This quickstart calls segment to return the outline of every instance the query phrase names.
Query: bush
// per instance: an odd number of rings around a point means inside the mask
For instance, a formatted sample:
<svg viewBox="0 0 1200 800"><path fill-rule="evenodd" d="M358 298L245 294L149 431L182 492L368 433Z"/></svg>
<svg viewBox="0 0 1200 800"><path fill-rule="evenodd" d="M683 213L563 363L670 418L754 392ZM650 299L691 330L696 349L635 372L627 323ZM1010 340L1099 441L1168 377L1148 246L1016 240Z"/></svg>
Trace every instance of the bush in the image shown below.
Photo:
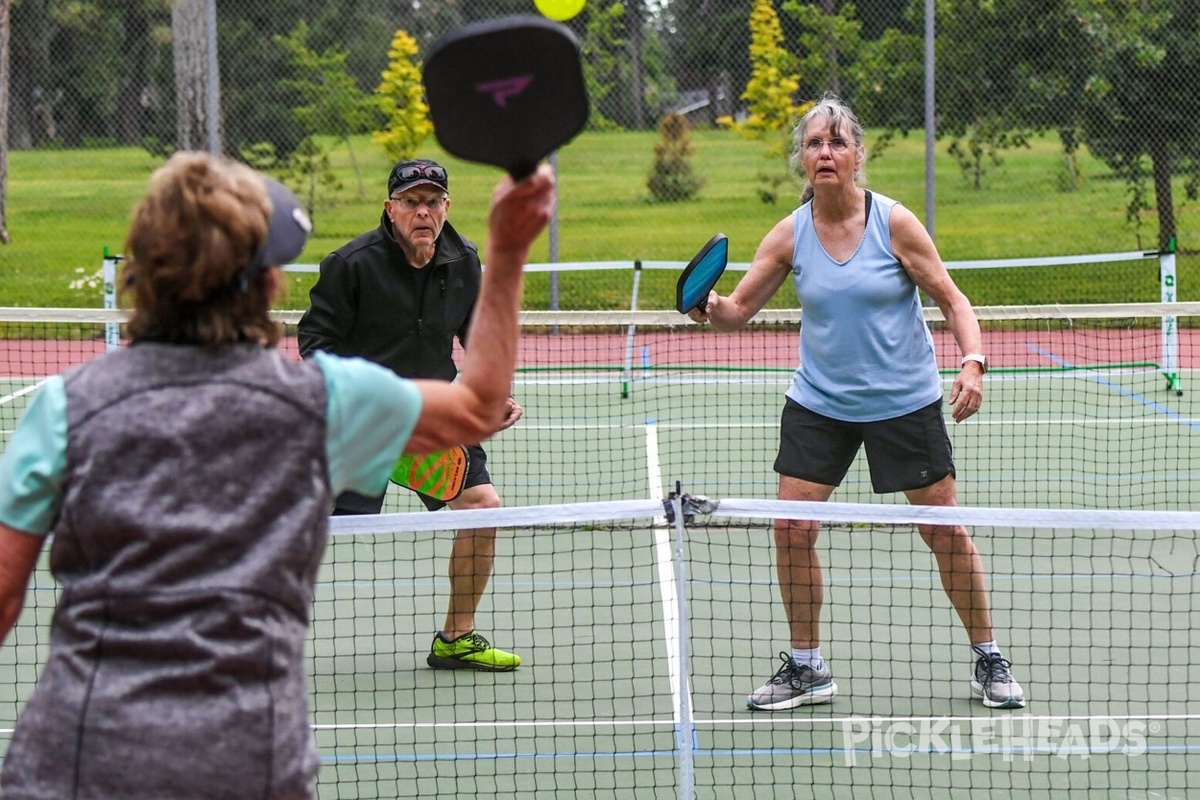
<svg viewBox="0 0 1200 800"><path fill-rule="evenodd" d="M671 112L661 119L659 125L660 141L654 145L655 156L647 186L654 199L661 202L677 202L692 199L704 184L704 180L694 174L691 162L695 149L690 140L686 118L679 113Z"/></svg>

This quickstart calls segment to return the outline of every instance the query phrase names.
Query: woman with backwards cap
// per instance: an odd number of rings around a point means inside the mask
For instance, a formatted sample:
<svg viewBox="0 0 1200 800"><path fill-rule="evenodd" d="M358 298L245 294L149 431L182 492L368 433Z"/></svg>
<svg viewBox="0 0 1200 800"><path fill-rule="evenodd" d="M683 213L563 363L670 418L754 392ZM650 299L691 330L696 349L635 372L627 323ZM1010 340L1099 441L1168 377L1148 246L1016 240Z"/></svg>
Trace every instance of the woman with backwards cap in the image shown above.
<svg viewBox="0 0 1200 800"><path fill-rule="evenodd" d="M0 778L5 798L96 797L148 798L227 797L312 798L318 764L302 658L316 573L325 545L333 497L345 490L379 493L400 451L426 452L487 437L502 425L514 365L522 266L554 203L553 181L546 168L517 184L505 179L494 192L489 218L487 264L472 348L458 383L405 380L369 362L319 354L310 362L292 362L275 347L280 333L267 312L283 280L277 267L300 255L310 226L296 198L284 186L234 162L198 153L177 154L155 173L131 220L124 277L134 307L126 329L132 345L46 380L0 457L0 636L7 636L21 611L26 587L47 535L51 533L50 568L61 585L47 662L15 729Z"/></svg>

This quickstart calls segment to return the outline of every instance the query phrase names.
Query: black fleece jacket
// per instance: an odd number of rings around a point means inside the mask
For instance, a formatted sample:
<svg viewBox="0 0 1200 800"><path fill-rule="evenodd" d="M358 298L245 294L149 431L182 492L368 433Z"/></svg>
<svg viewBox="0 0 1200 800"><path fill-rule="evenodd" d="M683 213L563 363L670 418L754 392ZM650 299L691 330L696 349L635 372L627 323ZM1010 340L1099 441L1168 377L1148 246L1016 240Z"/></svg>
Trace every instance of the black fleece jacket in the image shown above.
<svg viewBox="0 0 1200 800"><path fill-rule="evenodd" d="M318 349L343 356L359 356L389 368L403 377L453 380L458 372L452 357L454 336L465 346L469 324L480 290L481 264L476 247L446 222L436 243L436 252L429 265L419 270L412 267L394 238L385 212L379 227L359 236L321 260L319 278L310 291L310 307L298 324L299 353L306 358Z"/></svg>

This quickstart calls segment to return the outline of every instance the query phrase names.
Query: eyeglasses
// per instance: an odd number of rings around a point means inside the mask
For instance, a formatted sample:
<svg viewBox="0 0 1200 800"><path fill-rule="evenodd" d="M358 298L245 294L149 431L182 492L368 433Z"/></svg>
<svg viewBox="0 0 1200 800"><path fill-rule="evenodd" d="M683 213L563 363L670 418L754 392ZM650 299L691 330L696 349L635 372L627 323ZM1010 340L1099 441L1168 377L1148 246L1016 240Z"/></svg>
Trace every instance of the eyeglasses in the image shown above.
<svg viewBox="0 0 1200 800"><path fill-rule="evenodd" d="M428 210L432 212L441 210L448 201L448 197L430 197L424 198L406 195L389 197L389 199L400 204L406 210L411 211L415 211L423 204Z"/></svg>
<svg viewBox="0 0 1200 800"><path fill-rule="evenodd" d="M396 173L400 180L405 181L409 181L421 178L443 182L447 181L447 173L443 167L435 165L411 165L399 169Z"/></svg>
<svg viewBox="0 0 1200 800"><path fill-rule="evenodd" d="M827 144L834 153L843 153L850 147L851 142L841 137L834 137L829 140L824 140L814 137L805 143L805 149L812 153L819 153Z"/></svg>

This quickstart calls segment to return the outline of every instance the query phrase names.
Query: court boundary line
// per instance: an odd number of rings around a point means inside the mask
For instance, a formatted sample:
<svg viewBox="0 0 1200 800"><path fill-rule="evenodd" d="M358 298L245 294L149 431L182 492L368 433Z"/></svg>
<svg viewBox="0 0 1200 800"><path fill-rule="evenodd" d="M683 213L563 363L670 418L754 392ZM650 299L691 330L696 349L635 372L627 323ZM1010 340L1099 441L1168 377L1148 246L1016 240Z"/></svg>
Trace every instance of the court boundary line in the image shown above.
<svg viewBox="0 0 1200 800"><path fill-rule="evenodd" d="M664 634L663 642L666 653L669 679L677 723L682 693L690 690L689 683L681 668L681 643L679 635L680 618L678 614L679 602L679 589L675 576L670 537L670 529L666 524L666 516L655 516L652 522L653 541L655 556L655 567L663 620ZM660 464L656 421L650 417L645 424L647 470L651 500L663 500L662 475Z"/></svg>
<svg viewBox="0 0 1200 800"><path fill-rule="evenodd" d="M4 396L0 396L0 405L5 405L11 402L35 391L41 387L49 378L42 378L31 385Z"/></svg>

